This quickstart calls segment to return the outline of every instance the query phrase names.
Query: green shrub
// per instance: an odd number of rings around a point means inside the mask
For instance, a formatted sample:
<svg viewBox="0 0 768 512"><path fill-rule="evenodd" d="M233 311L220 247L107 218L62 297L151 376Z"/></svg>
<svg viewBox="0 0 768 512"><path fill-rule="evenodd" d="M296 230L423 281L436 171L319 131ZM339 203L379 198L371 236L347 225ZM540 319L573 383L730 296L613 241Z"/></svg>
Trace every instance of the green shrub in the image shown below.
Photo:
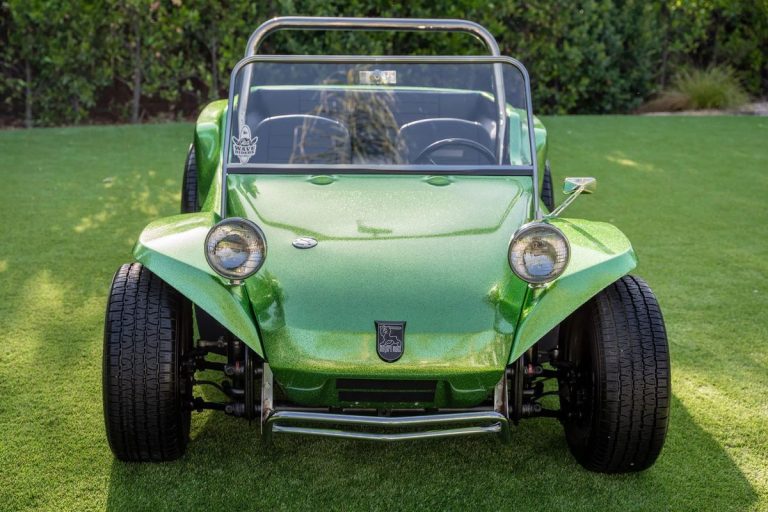
<svg viewBox="0 0 768 512"><path fill-rule="evenodd" d="M768 3L764 0L692 0L671 2L659 0L531 0L524 2L477 0L445 0L397 2L382 0L255 0L248 2L220 2L205 0L0 0L0 124L55 125L101 119L136 121L153 117L190 117L207 100L226 95L229 72L243 54L244 45L252 30L261 22L278 15L296 15L465 18L486 25L496 37L503 52L519 59L530 69L535 112L543 114L578 113L621 113L631 111L656 91L681 90L658 96L672 109L689 108L686 98L698 109L711 105L736 105L744 95L729 70L725 79L712 75L723 71L682 74L671 89L673 70L689 66L703 68L712 63L726 63L739 73L744 88L753 96L768 95ZM342 33L326 34L309 31L292 31L271 35L262 47L265 53L303 53L478 54L484 50L467 35Z"/></svg>

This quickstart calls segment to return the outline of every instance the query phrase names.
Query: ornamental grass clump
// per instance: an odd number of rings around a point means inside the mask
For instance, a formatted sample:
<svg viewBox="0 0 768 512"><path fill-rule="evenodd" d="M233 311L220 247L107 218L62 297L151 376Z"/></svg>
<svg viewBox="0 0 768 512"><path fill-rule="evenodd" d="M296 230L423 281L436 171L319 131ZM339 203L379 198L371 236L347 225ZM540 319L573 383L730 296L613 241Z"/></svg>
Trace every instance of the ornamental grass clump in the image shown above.
<svg viewBox="0 0 768 512"><path fill-rule="evenodd" d="M643 112L675 111L688 110L719 109L733 109L744 105L749 99L733 70L729 67L723 66L712 66L706 69L684 69L677 74L672 81L671 88L663 92L656 98L645 104L639 111Z"/></svg>
<svg viewBox="0 0 768 512"><path fill-rule="evenodd" d="M705 70L693 69L681 71L673 81L673 90L687 97L690 109L715 109L736 108L748 102L748 97L732 69L728 67L718 66L712 66Z"/></svg>

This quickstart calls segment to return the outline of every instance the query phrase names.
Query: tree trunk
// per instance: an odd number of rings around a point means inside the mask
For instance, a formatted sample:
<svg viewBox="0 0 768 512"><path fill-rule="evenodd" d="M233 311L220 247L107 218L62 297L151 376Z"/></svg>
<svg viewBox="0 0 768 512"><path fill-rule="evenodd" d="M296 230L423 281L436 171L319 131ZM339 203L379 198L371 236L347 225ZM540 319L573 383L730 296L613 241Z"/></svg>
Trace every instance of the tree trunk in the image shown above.
<svg viewBox="0 0 768 512"><path fill-rule="evenodd" d="M658 79L659 89L662 90L666 88L667 84L667 69L669 53L669 42L672 25L671 16L667 6L663 1L660 8L660 21L663 32L662 53Z"/></svg>
<svg viewBox="0 0 768 512"><path fill-rule="evenodd" d="M25 60L25 127L30 129L33 125L32 108L32 75L31 66L29 60Z"/></svg>
<svg viewBox="0 0 768 512"><path fill-rule="evenodd" d="M132 63L133 65L133 88L131 122L137 124L140 120L140 104L142 88L142 69L141 46L141 33L138 20L136 18L133 23L134 41L134 47Z"/></svg>
<svg viewBox="0 0 768 512"><path fill-rule="evenodd" d="M217 99L219 96L219 87L218 64L218 43L216 39L217 38L213 38L211 49L211 63L212 79L211 90L209 94L210 99Z"/></svg>
<svg viewBox="0 0 768 512"><path fill-rule="evenodd" d="M79 96L75 95L71 97L72 110L74 115L73 122L76 126L80 124L80 101Z"/></svg>

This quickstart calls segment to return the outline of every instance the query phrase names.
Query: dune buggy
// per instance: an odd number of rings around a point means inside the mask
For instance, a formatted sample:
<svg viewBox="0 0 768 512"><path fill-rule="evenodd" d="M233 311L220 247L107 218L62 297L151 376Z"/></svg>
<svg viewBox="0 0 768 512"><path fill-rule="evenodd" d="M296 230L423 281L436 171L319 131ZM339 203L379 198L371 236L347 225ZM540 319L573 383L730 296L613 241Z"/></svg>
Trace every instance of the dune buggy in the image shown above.
<svg viewBox="0 0 768 512"><path fill-rule="evenodd" d="M266 443L277 434L299 434L376 441L392 441L453 436L495 435L508 440L511 426L527 418L552 417L563 423L567 443L578 462L593 471L620 472L643 470L655 462L665 440L669 415L670 371L665 328L657 301L645 282L628 274L638 262L628 239L613 225L561 216L577 195L595 190L593 178L566 178L564 202L555 209L545 127L533 115L528 73L520 62L501 55L492 34L480 26L463 20L276 18L259 27L248 42L246 57L233 68L229 98L208 104L199 115L184 171L181 214L155 221L142 232L134 250L135 262L122 266L115 275L108 300L104 342L103 390L107 438L116 457L130 461L166 461L182 456L188 444L191 412L211 409L259 423ZM480 38L491 52L488 56L399 56L259 55L257 49L268 34L281 29L464 31ZM214 386L219 392L200 394L200 386Z"/></svg>

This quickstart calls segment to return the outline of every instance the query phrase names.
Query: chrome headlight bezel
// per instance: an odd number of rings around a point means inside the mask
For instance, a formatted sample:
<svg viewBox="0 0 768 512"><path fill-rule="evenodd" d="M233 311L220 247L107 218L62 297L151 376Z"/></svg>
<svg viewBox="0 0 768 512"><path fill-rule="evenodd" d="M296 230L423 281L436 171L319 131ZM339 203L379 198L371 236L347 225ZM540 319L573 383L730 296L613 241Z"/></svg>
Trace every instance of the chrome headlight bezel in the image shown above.
<svg viewBox="0 0 768 512"><path fill-rule="evenodd" d="M514 274L524 281L534 286L542 286L555 280L564 272L570 261L571 248L568 240L561 230L550 224L543 222L531 222L520 227L515 233L510 241L508 249L508 262ZM539 243L549 244L556 256L552 264L552 271L544 275L536 275L529 271L523 256L524 252L537 238ZM543 237L553 237L548 240Z"/></svg>
<svg viewBox="0 0 768 512"><path fill-rule="evenodd" d="M263 231L256 223L243 218L234 217L224 219L211 228L205 238L204 249L206 260L211 268L219 275L234 282L239 282L253 275L262 267L267 255L267 242ZM226 237L233 235L243 240L246 247L244 253L246 253L243 262L237 266L227 266L222 263L221 258L214 255L214 250Z"/></svg>

